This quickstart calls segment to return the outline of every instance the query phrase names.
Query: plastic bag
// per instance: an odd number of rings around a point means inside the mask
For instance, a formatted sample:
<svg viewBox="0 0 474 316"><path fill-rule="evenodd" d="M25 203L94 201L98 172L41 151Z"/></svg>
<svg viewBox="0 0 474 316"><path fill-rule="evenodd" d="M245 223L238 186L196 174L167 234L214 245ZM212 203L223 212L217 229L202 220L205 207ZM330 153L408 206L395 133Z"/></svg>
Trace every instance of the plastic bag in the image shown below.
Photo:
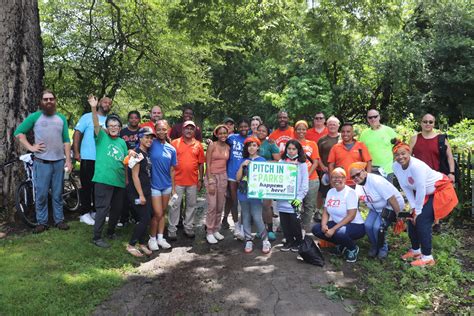
<svg viewBox="0 0 474 316"><path fill-rule="evenodd" d="M302 257L305 262L318 266L322 267L325 265L325 261L321 251L319 247L316 244L311 237L307 236L306 235L302 243L299 247L298 253Z"/></svg>

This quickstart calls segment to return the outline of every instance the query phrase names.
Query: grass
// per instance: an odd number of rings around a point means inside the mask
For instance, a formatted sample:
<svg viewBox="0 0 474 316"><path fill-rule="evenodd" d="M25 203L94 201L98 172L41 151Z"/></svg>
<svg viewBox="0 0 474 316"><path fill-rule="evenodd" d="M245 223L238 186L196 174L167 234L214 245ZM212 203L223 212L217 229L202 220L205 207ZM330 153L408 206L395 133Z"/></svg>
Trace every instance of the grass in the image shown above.
<svg viewBox="0 0 474 316"><path fill-rule="evenodd" d="M436 266L424 268L411 267L408 263L398 259L410 246L406 232L399 236L389 235L389 241L391 248L389 258L383 261L370 259L366 256L369 246L368 241L364 238L360 243L361 249L357 263L349 267L359 280L351 287L343 288L332 285L319 289L330 298L350 298L358 301L358 314L367 315L379 314L386 315L410 315L429 312L454 314L471 313L474 292L472 287L474 275L470 268L464 269L459 259L455 255L467 256L467 262L472 260L472 249L463 249L463 235L471 232L445 228L443 233L433 237L433 251L436 261Z"/></svg>
<svg viewBox="0 0 474 316"><path fill-rule="evenodd" d="M112 241L112 248L103 250L92 245L90 241L92 237L92 227L76 222L71 222L71 230L63 232L53 228L43 234L35 235L12 236L5 240L0 240L0 315L32 315L36 314L61 315L67 314L82 315L88 315L93 311L94 307L110 295L112 291L123 283L126 273L132 271L137 261L124 251L124 246L129 235L127 231L123 232L121 240Z"/></svg>

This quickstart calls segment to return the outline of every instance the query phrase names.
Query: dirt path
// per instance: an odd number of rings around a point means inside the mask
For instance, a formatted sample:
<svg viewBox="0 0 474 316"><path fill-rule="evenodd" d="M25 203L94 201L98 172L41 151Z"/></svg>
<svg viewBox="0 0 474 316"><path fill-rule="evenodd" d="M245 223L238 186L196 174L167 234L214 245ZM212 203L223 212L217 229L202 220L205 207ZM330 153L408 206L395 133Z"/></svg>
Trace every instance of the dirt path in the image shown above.
<svg viewBox="0 0 474 316"><path fill-rule="evenodd" d="M343 273L334 269L328 262L324 268L315 267L297 260L295 253L286 253L279 251L278 243L274 241L271 255L261 254L261 241L257 240L252 254L243 254L243 243L233 239L231 231L225 230L226 239L218 244L211 246L205 242L203 227L199 226L195 240L179 235L179 240L173 244L173 249L169 251L159 251L156 257L140 266L137 273L128 278L127 283L96 309L94 315L143 315L208 314L241 315L245 314L280 315L345 315L354 310L350 301L336 302L327 299L325 295L318 290L318 286L324 286L331 282L343 283L353 281L344 277ZM201 199L199 211L199 221L202 221L204 205Z"/></svg>

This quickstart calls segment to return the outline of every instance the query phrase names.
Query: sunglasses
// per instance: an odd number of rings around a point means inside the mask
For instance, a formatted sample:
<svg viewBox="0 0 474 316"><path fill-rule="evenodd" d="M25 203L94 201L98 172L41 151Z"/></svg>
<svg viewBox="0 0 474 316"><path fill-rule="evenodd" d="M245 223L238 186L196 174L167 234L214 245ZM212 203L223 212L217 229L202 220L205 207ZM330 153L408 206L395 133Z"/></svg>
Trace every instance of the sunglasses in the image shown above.
<svg viewBox="0 0 474 316"><path fill-rule="evenodd" d="M423 121L422 122L422 123L427 124L434 124L434 121L429 120L425 120Z"/></svg>
<svg viewBox="0 0 474 316"><path fill-rule="evenodd" d="M314 117L315 120L323 120L326 118L322 117Z"/></svg>
<svg viewBox="0 0 474 316"><path fill-rule="evenodd" d="M374 119L378 117L380 115L376 115L372 116L368 116L368 119Z"/></svg>
<svg viewBox="0 0 474 316"><path fill-rule="evenodd" d="M362 172L362 171L359 172L353 175L351 175L351 179L355 179L356 177L360 177L360 176Z"/></svg>
<svg viewBox="0 0 474 316"><path fill-rule="evenodd" d="M53 98L42 98L42 99L44 102L53 101L55 100L54 96Z"/></svg>

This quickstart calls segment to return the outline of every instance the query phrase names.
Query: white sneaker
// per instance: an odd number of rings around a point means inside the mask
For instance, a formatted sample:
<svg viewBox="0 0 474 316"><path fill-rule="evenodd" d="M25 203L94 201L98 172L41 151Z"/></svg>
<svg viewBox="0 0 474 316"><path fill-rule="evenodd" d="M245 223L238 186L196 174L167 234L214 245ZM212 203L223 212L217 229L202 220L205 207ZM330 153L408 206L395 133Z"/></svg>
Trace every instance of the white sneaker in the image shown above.
<svg viewBox="0 0 474 316"><path fill-rule="evenodd" d="M167 239L161 239L163 240L158 240L157 242L158 246L159 246L164 249L168 249L172 247L171 246L166 240Z"/></svg>
<svg viewBox="0 0 474 316"><path fill-rule="evenodd" d="M265 240L264 242L263 240L262 253L267 254L271 251L271 243L267 240Z"/></svg>
<svg viewBox="0 0 474 316"><path fill-rule="evenodd" d="M210 244L214 244L218 243L218 241L213 234L208 234L206 237L207 242Z"/></svg>
<svg viewBox="0 0 474 316"><path fill-rule="evenodd" d="M212 235L214 236L216 240L220 241L224 239L225 237L221 234L218 232L216 232Z"/></svg>
<svg viewBox="0 0 474 316"><path fill-rule="evenodd" d="M90 212L89 214L91 218L95 221L96 213L97 212Z"/></svg>
<svg viewBox="0 0 474 316"><path fill-rule="evenodd" d="M88 225L94 225L95 223L94 219L91 217L90 213L87 213L81 216L80 217L80 222L84 223Z"/></svg>
<svg viewBox="0 0 474 316"><path fill-rule="evenodd" d="M245 240L244 234L243 231L243 226L241 225L237 222L238 223L235 223L234 233L234 237L238 239L239 240Z"/></svg>
<svg viewBox="0 0 474 316"><path fill-rule="evenodd" d="M244 251L246 253L251 253L253 250L253 242L251 241L247 241L245 246Z"/></svg>
<svg viewBox="0 0 474 316"><path fill-rule="evenodd" d="M157 245L157 241L156 239L152 239L150 238L148 242L148 247L150 250L155 251L159 250L158 243Z"/></svg>

